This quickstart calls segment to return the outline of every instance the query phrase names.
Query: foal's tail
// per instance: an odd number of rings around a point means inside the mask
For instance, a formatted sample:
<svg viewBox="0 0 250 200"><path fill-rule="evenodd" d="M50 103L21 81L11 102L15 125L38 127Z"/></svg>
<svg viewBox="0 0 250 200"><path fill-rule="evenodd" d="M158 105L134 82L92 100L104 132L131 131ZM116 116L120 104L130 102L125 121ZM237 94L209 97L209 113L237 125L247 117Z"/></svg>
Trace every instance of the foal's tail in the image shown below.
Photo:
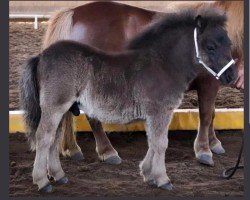
<svg viewBox="0 0 250 200"><path fill-rule="evenodd" d="M57 42L55 41L69 39L70 34L73 24L73 16L74 12L73 8L69 8L64 10L63 10L56 13L50 18L48 28L47 28L43 42L43 44L42 48L44 49L51 45L51 44Z"/></svg>
<svg viewBox="0 0 250 200"><path fill-rule="evenodd" d="M25 65L24 65L19 84L20 90L20 101L21 109L23 109L25 113L24 114L24 120L28 130L27 136L32 150L35 150L36 143L35 134L37 128L40 120L41 115L41 111L39 101L39 92L37 78L37 66L39 62L39 56L38 56L30 58Z"/></svg>

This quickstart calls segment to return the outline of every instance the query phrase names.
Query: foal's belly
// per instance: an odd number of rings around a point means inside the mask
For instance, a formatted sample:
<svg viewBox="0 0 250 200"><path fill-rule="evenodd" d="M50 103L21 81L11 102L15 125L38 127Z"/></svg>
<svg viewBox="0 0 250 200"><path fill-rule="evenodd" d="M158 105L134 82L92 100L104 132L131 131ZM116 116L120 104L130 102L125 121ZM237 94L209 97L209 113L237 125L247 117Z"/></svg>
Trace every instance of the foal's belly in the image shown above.
<svg viewBox="0 0 250 200"><path fill-rule="evenodd" d="M80 97L78 101L80 103L79 108L86 114L90 117L93 118L97 119L102 122L111 123L117 123L124 124L129 123L135 120L145 119L141 113L140 108L141 107L133 105L129 105L128 101L124 101L124 102L119 99L116 99L108 98L104 96L94 97L86 92L84 92Z"/></svg>

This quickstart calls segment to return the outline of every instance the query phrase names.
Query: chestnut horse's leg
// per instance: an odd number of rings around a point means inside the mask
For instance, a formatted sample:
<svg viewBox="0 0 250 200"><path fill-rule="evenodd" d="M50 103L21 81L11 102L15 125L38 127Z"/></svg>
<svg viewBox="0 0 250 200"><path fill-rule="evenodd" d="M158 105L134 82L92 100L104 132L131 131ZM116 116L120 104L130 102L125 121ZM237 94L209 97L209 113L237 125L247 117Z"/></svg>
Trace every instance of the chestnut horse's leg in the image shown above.
<svg viewBox="0 0 250 200"><path fill-rule="evenodd" d="M221 143L217 137L215 133L214 127L213 124L214 119L215 115L215 109L212 116L212 120L209 128L209 143L211 151L216 154L221 154L225 153L225 149L223 148Z"/></svg>
<svg viewBox="0 0 250 200"><path fill-rule="evenodd" d="M212 153L210 149L210 141L213 146L217 146L221 145L220 141L216 138L213 128L213 121L215 109L215 101L217 93L219 89L219 82L212 77L207 75L201 75L196 81L199 105L199 111L200 123L198 133L194 143L194 149L196 157L200 163L206 164L211 166L215 165L214 164L212 157Z"/></svg>
<svg viewBox="0 0 250 200"><path fill-rule="evenodd" d="M84 158L81 149L78 145L76 139L76 134L74 133L73 126L73 116L71 112L69 111L67 111L63 116L61 132L62 130L62 136L60 142L60 151L62 154L62 155L71 157L74 160L83 160Z"/></svg>
<svg viewBox="0 0 250 200"><path fill-rule="evenodd" d="M106 134L103 130L101 122L95 119L90 118L86 115L87 120L88 120L93 132L96 142L96 150L100 159L106 163L113 164L119 164L121 163L121 159L118 154L116 150L113 147L108 138ZM81 149L78 145L77 143L75 134L73 130L73 116L71 112L67 112L63 117L62 126L62 136L60 142L61 142L60 147L60 151L64 156L68 156L75 160L83 160L84 158Z"/></svg>
<svg viewBox="0 0 250 200"><path fill-rule="evenodd" d="M104 131L101 123L99 120L91 118L90 117L86 115L86 117L92 129L94 137L95 137L96 145L96 151L100 160L106 162L104 163L113 164L119 164L121 163L121 159L118 154L117 152L112 145L109 139Z"/></svg>

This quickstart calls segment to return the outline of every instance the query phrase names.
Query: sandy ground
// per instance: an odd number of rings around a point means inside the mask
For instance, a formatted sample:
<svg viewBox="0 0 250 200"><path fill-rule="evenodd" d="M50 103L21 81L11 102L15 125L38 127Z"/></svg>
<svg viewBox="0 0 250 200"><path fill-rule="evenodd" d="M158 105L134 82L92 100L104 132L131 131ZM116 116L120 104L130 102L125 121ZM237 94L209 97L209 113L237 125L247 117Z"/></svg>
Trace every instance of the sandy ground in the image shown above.
<svg viewBox="0 0 250 200"><path fill-rule="evenodd" d="M48 23L39 23L39 29L35 30L33 27L33 23L26 23L10 22L9 41L9 109L14 110L19 109L19 95L18 82L20 70L21 66L27 58L37 54L40 52L42 39ZM216 102L216 108L234 108L243 107L244 94L241 92L239 90L227 87L222 87L217 97ZM197 108L198 104L196 91L191 91L186 93L183 101L180 108Z"/></svg>
<svg viewBox="0 0 250 200"><path fill-rule="evenodd" d="M9 138L10 142L9 150L10 154L10 175L9 196L108 196L151 197L187 196L191 197L226 196L243 196L244 190L244 185L243 170L238 170L232 179L226 180L220 177L223 170L234 165L240 148L242 132L220 132L218 135L226 150L226 154L219 156L214 154L215 167L208 167L200 164L195 160L192 147L195 135L194 132L183 132L170 132L169 148L166 153L166 164L167 172L174 186L173 191L165 191L148 185L142 182L142 178L139 174L139 163L145 155L147 150L147 145L145 133L141 132L133 133L116 133L109 134L109 138L123 160L122 164L115 166L109 165L99 162L95 150L95 143L92 134L78 134L78 140L84 154L86 160L79 162L70 160L66 158L61 158L63 168L69 179L68 185L54 185L54 193L42 195L37 192L37 187L32 184L31 172L35 154L30 152L24 134L19 133L15 134L10 134Z"/></svg>

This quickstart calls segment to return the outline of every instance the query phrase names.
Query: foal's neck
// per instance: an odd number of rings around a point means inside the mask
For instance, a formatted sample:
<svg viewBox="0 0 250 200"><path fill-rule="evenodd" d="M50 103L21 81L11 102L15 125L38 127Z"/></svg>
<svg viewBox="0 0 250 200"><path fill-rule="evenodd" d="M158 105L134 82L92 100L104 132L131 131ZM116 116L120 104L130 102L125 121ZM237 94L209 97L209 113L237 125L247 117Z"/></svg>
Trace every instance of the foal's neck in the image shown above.
<svg viewBox="0 0 250 200"><path fill-rule="evenodd" d="M190 82L197 76L201 69L195 62L195 48L193 36L193 31L194 31L193 27L186 27L182 29L177 29L169 32L160 39L158 46L158 48L152 48L152 52L157 52L158 57L162 60L162 66L165 70L175 82L180 82L183 86L187 87Z"/></svg>

